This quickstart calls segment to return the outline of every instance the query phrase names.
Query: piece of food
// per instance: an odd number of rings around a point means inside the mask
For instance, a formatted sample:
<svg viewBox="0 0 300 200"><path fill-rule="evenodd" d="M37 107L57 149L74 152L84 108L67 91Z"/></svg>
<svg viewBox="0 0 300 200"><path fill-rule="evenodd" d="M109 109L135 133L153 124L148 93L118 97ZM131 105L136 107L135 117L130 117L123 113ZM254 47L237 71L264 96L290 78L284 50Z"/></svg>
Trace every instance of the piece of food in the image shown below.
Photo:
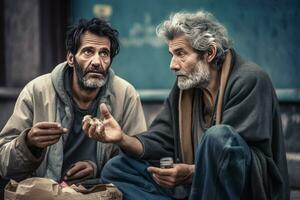
<svg viewBox="0 0 300 200"><path fill-rule="evenodd" d="M91 123L92 119L92 116L90 115L86 115L83 117L82 124L86 122Z"/></svg>

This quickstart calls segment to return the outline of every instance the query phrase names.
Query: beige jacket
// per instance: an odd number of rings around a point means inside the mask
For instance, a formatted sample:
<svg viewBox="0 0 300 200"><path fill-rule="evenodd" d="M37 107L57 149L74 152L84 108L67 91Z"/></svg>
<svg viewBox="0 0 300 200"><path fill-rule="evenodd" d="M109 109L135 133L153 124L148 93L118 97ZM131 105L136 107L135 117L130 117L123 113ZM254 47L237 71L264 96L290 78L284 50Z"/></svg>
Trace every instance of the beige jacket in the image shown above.
<svg viewBox="0 0 300 200"><path fill-rule="evenodd" d="M3 129L0 134L0 176L17 179L21 179L32 176L48 177L58 181L61 177L61 171L63 159L63 142L66 140L67 134L60 138L59 142L47 148L39 159L32 154L25 143L26 134L34 124L41 121L60 122L63 127L70 129L73 119L72 105L65 91L63 81L64 73L69 66L65 63L61 63L50 73L38 77L27 84L21 92L15 104L14 112ZM146 130L146 124L139 96L134 87L124 80L117 76L110 70L105 94L100 99L100 103L103 102L107 104L113 116L121 126L125 133L132 135L142 132ZM97 146L97 158L98 172L101 172L102 168L106 162L118 152L117 146L112 144L104 144L99 142ZM97 117L101 117L99 111Z"/></svg>

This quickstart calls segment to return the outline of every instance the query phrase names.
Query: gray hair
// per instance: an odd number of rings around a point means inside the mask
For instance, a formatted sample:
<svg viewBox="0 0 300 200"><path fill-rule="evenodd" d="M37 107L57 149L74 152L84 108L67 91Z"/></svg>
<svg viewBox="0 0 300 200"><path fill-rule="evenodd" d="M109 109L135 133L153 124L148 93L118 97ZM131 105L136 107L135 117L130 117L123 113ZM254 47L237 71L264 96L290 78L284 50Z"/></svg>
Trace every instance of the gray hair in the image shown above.
<svg viewBox="0 0 300 200"><path fill-rule="evenodd" d="M216 55L213 61L215 65L219 68L223 62L225 56L225 52L230 48L231 44L229 40L226 28L216 20L214 16L210 13L205 11L198 11L195 13L179 12L171 15L169 19L163 22L157 27L156 32L159 38L163 38L167 40L173 40L175 37L183 35L187 37L191 44L193 48L201 53L205 52L210 49L211 46L215 46L217 50Z"/></svg>

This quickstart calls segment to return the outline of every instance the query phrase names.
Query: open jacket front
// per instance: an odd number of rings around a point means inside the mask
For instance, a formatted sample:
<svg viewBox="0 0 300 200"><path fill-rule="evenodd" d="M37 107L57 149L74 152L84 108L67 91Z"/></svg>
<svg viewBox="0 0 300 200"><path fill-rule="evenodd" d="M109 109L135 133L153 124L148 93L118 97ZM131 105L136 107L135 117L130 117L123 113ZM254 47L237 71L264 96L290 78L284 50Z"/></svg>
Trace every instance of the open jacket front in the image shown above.
<svg viewBox="0 0 300 200"><path fill-rule="evenodd" d="M48 177L58 181L61 177L61 170L63 162L63 146L68 136L67 132L57 143L46 148L40 158L36 158L30 151L25 142L26 134L35 123L44 121L61 123L63 127L70 129L73 122L73 110L71 102L65 90L63 78L66 70L69 66L65 62L57 66L51 73L38 77L27 84L21 92L18 98L12 115L1 132L0 137L0 176L19 180L31 176ZM147 130L144 115L139 96L133 87L126 81L117 76L110 69L109 76L109 80L107 84L106 90L100 98L99 105L103 102L107 104L113 116L117 121L125 132L131 135ZM117 146L112 144L106 144L97 142L97 159L98 173L101 172L102 168L107 161L118 152ZM99 110L97 116L101 118Z"/></svg>

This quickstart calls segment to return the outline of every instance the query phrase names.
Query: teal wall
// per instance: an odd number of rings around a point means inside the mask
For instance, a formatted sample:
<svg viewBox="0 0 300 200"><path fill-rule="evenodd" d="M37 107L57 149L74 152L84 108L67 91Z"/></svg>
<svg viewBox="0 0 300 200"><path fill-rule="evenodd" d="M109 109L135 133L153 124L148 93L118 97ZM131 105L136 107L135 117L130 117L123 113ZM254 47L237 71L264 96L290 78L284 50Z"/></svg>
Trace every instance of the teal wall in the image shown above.
<svg viewBox="0 0 300 200"><path fill-rule="evenodd" d="M194 11L200 9L204 9L213 13L227 28L230 36L233 41L234 47L241 55L259 64L270 76L276 88L285 91L288 87L290 92L299 98L300 80L299 81L300 71L300 36L300 1L296 0L250 0L183 0L97 0L71 0L71 13L69 21L71 23L75 22L80 18L90 18L95 16L99 16L99 9L106 12L111 10L107 16L113 26L119 30L122 44L120 54L117 56L112 65L117 74L128 80L137 88L141 90L146 89L170 89L174 80L174 75L169 69L169 63L170 57L167 50L166 44L156 38L155 33L155 27L172 12L180 11L184 10L189 11ZM107 10L103 5L109 5Z"/></svg>

